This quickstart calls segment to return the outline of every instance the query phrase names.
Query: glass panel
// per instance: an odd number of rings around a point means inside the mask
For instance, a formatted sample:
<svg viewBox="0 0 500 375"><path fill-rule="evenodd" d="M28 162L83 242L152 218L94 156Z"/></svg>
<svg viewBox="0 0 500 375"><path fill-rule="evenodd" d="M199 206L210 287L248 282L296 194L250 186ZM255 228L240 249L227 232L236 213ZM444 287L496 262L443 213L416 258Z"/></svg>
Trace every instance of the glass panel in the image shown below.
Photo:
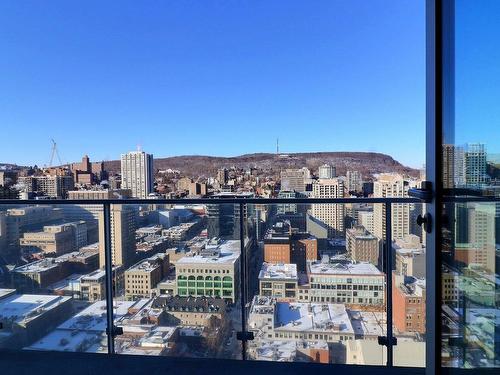
<svg viewBox="0 0 500 375"><path fill-rule="evenodd" d="M393 238L391 250L393 265L392 278L393 284L392 294L393 308L393 323L394 335L397 339L397 344L394 348L394 366L425 367L426 315L426 249L425 245L426 233L422 228L416 224L416 217L425 213L425 204L415 204L405 205L393 204L393 218L397 218L400 212L408 209L410 221L409 234L397 235Z"/></svg>
<svg viewBox="0 0 500 375"><path fill-rule="evenodd" d="M377 337L386 335L386 275L383 254L383 240L374 234L384 219L384 210L366 204L300 204L248 205L251 214L247 221L247 232L255 238L248 251L248 314L246 325L248 330L254 333L255 339L247 344L248 358L253 360L296 361L348 364L385 365L387 360L385 347L379 346ZM316 184L342 184L341 179L317 180ZM343 195L343 186L336 194ZM406 227L410 223L406 215Z"/></svg>
<svg viewBox="0 0 500 375"><path fill-rule="evenodd" d="M444 168L443 183L453 196L448 198L443 210L445 216L441 248L443 260L441 284L443 333L442 342L442 366L462 368L500 367L499 302L499 287L500 211L500 142L500 112L497 100L500 95L500 74L498 40L500 33L500 2L492 0L473 1L455 0L455 44L445 46L450 50L454 48L454 85L448 85L446 95L450 104L445 113L450 116L445 124L443 155ZM490 202L473 201L472 196L489 196Z"/></svg>
<svg viewBox="0 0 500 375"><path fill-rule="evenodd" d="M124 267L124 290L117 293L115 299L128 306L128 313L117 320L116 325L123 329L123 334L115 338L115 353L122 354L161 355L183 357L203 357L241 359L242 345L236 339L236 332L241 330L240 268L239 205L163 205L154 203L147 205L116 205L126 226L114 222L117 230L112 242L123 246L116 249L116 254L120 254Z"/></svg>
<svg viewBox="0 0 500 375"><path fill-rule="evenodd" d="M103 239L100 235L97 219L103 208L97 207L96 211L88 211L89 216L81 215L78 206L66 205L64 209L50 205L25 206L21 204L14 206L0 206L0 255L3 263L0 276L0 321L3 325L0 335L0 348L17 349L108 353L106 330L107 323L105 274L100 257L104 250ZM123 268L115 267L115 288L120 289L123 282ZM123 314L123 307L117 301L116 310L117 315Z"/></svg>

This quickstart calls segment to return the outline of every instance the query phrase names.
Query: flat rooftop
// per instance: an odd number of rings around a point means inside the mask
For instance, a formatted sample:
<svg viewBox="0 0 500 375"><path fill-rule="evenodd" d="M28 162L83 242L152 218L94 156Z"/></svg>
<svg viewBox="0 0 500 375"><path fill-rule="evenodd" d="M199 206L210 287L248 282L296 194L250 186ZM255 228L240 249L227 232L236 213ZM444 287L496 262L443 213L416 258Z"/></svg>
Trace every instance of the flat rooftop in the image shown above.
<svg viewBox="0 0 500 375"><path fill-rule="evenodd" d="M354 333L354 331L344 305L340 304L312 303L302 303L276 302L275 311L276 309L275 331L285 330L286 331L316 331L327 332Z"/></svg>
<svg viewBox="0 0 500 375"><path fill-rule="evenodd" d="M371 336L373 337L378 336L384 336L386 333L386 312L369 312L352 310L348 310L348 314L351 320L351 322L355 335L360 337Z"/></svg>
<svg viewBox="0 0 500 375"><path fill-rule="evenodd" d="M165 258L166 254L164 253L159 253L147 258L140 261L129 268L125 271L137 271L150 272L157 268L161 266L161 261Z"/></svg>
<svg viewBox="0 0 500 375"><path fill-rule="evenodd" d="M355 263L327 263L316 262L312 263L308 263L309 267L309 273L312 274L337 275L362 275L385 276L376 266L372 264L367 262Z"/></svg>
<svg viewBox="0 0 500 375"><path fill-rule="evenodd" d="M12 320L20 324L26 324L44 314L44 313L65 303L71 299L71 297L67 297L51 295L13 294L0 300L0 320Z"/></svg>
<svg viewBox="0 0 500 375"><path fill-rule="evenodd" d="M212 257L208 256L207 257L200 255L187 255L179 259L176 264L180 266L188 264L234 264L240 255L240 240L224 240L217 245L217 250L221 253L217 256Z"/></svg>
<svg viewBox="0 0 500 375"><path fill-rule="evenodd" d="M32 262L22 266L17 267L11 272L26 273L34 273L46 271L52 269L58 268L60 263L56 261L55 258L47 258Z"/></svg>
<svg viewBox="0 0 500 375"><path fill-rule="evenodd" d="M268 279L289 280L296 281L298 280L297 271L297 264L282 264L284 263L277 264L273 264L264 262L262 266L261 270L259 274L259 279Z"/></svg>

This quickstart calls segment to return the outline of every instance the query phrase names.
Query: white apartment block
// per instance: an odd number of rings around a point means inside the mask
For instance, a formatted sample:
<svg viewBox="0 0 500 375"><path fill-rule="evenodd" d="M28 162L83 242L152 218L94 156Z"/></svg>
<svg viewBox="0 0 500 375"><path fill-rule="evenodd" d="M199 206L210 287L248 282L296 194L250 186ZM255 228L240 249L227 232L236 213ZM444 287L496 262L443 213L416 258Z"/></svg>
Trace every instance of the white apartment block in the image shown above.
<svg viewBox="0 0 500 375"><path fill-rule="evenodd" d="M130 189L132 193L132 197L144 199L148 197L149 194L153 192L153 154L148 154L142 151L134 151L121 155L121 167L122 189Z"/></svg>

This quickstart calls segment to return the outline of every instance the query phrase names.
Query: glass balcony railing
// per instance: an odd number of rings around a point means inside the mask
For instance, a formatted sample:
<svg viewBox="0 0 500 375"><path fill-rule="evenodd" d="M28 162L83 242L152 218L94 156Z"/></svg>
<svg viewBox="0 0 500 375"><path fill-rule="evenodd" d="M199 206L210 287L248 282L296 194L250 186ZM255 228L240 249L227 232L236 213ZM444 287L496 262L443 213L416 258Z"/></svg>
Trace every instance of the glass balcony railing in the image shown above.
<svg viewBox="0 0 500 375"><path fill-rule="evenodd" d="M51 351L106 353L183 357L423 367L425 362L425 233L415 222L424 205L414 198L256 199L116 200L84 201L66 200L29 202L10 206L0 203L7 230L1 245L2 263L0 309L2 324L0 348Z"/></svg>

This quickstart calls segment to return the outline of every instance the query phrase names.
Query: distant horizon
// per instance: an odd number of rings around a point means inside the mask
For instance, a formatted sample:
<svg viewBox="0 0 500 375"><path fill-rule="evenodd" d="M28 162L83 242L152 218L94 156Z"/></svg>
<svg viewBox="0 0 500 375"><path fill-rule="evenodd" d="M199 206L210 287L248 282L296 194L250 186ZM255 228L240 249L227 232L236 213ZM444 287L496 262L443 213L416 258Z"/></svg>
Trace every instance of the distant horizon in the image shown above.
<svg viewBox="0 0 500 375"><path fill-rule="evenodd" d="M90 162L109 162L120 161L120 155L124 153L135 151L143 151L149 154L153 154L153 160L183 157L200 157L221 158L228 159L254 155L277 155L276 152L263 152L245 153L237 155L226 155L192 154L173 155L165 156L158 156L146 150L142 149L140 150L130 150L122 153L115 158L107 159L97 159L92 157L92 154L88 153L84 153L77 159L70 161L63 160L62 165L57 162L53 163L52 167L62 166L81 162L81 160L86 154L89 158ZM341 151L311 151L289 152L279 152L279 155L313 154L330 153L349 153L372 154L378 154L390 157L405 167L417 170L421 169L425 165L416 166L406 165L392 155L383 152L371 151L347 151L343 150ZM36 163L23 164L10 162L10 161L5 162L0 160L0 165L14 165L20 167L32 167L36 166L39 168L50 168L46 163L42 164Z"/></svg>

